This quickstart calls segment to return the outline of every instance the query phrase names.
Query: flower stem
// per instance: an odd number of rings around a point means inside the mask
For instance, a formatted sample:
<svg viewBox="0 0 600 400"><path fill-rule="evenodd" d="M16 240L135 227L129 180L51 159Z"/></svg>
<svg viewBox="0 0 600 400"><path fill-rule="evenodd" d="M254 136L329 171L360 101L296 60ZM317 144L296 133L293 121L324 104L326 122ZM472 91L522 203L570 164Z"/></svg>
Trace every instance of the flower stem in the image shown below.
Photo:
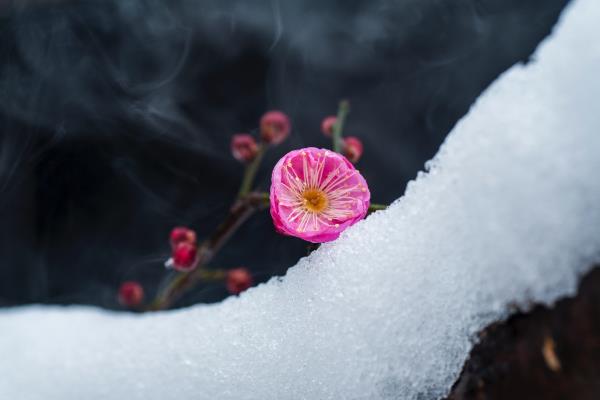
<svg viewBox="0 0 600 400"><path fill-rule="evenodd" d="M347 100L342 100L339 104L338 112L336 122L333 127L332 139L333 141L333 150L338 153L342 153L342 136L344 124L346 118L349 112L350 105Z"/></svg>
<svg viewBox="0 0 600 400"><path fill-rule="evenodd" d="M240 189L238 195L238 199L242 198L249 193L252 188L253 182L263 157L268 145L264 143L258 143L258 150L256 156L252 162L246 166L244 175Z"/></svg>
<svg viewBox="0 0 600 400"><path fill-rule="evenodd" d="M369 212L373 212L379 210L383 210L387 208L389 206L387 205L381 204L371 203L369 207Z"/></svg>

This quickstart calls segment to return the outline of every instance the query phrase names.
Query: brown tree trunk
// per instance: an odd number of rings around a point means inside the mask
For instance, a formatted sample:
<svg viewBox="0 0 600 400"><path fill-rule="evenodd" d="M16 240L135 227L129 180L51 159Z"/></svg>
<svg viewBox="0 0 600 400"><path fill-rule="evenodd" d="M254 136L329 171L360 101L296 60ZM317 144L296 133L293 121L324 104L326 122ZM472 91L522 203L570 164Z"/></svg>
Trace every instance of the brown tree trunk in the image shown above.
<svg viewBox="0 0 600 400"><path fill-rule="evenodd" d="M504 322L491 325L480 334L480 342L474 347L447 400L470 399L514 399L557 399L600 400L600 267L596 267L583 278L576 296L559 301L552 307L537 306L527 313L519 312Z"/></svg>

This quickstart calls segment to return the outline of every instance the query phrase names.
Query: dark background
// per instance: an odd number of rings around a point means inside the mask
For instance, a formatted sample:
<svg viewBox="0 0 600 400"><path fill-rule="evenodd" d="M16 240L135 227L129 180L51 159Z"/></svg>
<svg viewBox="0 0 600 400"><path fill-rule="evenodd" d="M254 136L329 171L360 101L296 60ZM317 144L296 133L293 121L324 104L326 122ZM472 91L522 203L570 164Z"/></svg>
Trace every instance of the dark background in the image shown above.
<svg viewBox="0 0 600 400"><path fill-rule="evenodd" d="M423 164L434 155L447 133L481 93L498 75L516 62L526 61L539 42L549 33L567 0L289 0L235 1L32 0L0 3L0 306L34 302L95 304L109 308L118 307L114 295L121 280L137 279L151 295L165 272L161 264L169 255L167 236L171 226L183 224L195 228L201 237L210 233L226 213L240 183L242 168L228 153L232 133L255 130L262 112L280 108L292 118L292 137L268 154L257 182L267 190L271 168L279 157L295 147L329 145L318 129L322 117L335 112L339 99L348 98L353 106L345 132L362 138L366 151L358 166L369 183L374 202L386 203L398 198ZM211 264L216 267L248 266L258 282L283 273L307 250L303 241L276 235L267 212L250 220ZM178 305L219 300L228 294L221 284L209 284L187 295Z"/></svg>

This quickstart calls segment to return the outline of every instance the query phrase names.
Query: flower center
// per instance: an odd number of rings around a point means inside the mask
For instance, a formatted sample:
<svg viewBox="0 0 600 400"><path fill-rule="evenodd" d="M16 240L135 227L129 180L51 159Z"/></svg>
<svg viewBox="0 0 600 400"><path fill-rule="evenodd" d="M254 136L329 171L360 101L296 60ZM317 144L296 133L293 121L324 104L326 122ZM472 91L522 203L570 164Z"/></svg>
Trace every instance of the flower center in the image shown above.
<svg viewBox="0 0 600 400"><path fill-rule="evenodd" d="M319 189L306 189L302 194L303 202L306 209L311 212L316 213L322 212L328 206L329 202L325 192Z"/></svg>

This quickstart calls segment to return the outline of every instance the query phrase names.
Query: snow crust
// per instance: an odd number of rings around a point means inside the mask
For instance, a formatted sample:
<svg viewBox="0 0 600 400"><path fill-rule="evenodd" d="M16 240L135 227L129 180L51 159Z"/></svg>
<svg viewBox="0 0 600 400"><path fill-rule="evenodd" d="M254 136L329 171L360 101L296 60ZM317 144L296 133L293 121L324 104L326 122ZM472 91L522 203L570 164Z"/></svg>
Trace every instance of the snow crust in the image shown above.
<svg viewBox="0 0 600 400"><path fill-rule="evenodd" d="M118 314L87 307L24 307L0 312L0 399L120 399L436 399L448 392L467 356L475 333L490 322L507 316L507 303L551 302L574 291L579 277L598 257L600 250L600 83L599 1L579 0L570 6L555 34L539 48L533 64L515 66L487 90L468 115L455 128L429 167L411 184L403 198L348 230L341 238L300 261L283 279L276 279L220 304L148 315Z"/></svg>

